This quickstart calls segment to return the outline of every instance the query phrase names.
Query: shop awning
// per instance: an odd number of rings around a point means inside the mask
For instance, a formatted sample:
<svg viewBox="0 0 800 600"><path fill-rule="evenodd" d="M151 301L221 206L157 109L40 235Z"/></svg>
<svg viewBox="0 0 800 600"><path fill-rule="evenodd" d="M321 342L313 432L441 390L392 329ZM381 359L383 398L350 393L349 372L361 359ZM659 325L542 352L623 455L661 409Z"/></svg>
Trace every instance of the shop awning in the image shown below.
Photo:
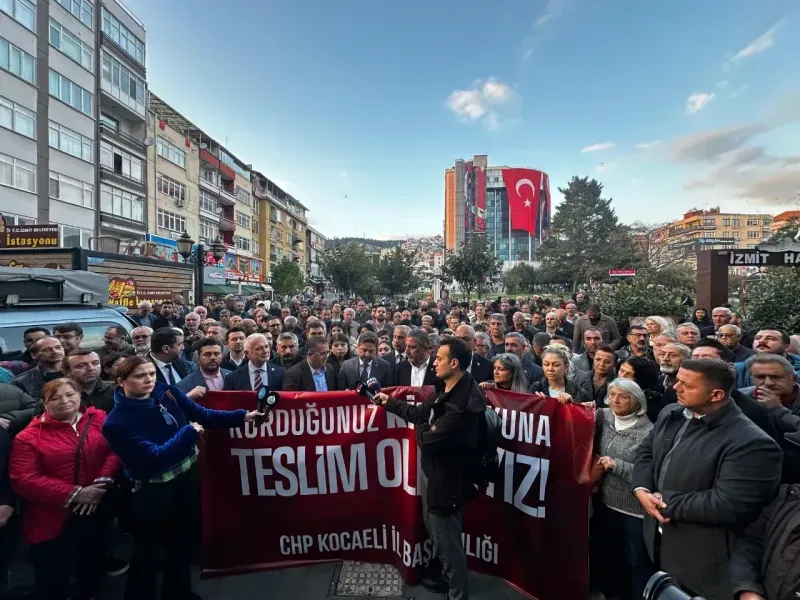
<svg viewBox="0 0 800 600"><path fill-rule="evenodd" d="M214 285L203 285L203 291L204 295L225 295L231 292L230 290L224 286Z"/></svg>

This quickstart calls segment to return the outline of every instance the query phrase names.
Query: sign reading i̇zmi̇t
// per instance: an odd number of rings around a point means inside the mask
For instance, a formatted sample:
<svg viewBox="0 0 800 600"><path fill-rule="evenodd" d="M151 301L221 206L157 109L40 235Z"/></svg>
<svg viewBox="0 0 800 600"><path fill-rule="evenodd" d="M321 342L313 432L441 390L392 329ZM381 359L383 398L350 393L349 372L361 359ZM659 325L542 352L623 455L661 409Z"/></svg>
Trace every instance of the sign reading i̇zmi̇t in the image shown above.
<svg viewBox="0 0 800 600"><path fill-rule="evenodd" d="M729 266L750 266L754 267L769 266L800 266L800 251L789 251L771 252L755 250L732 250L728 252Z"/></svg>

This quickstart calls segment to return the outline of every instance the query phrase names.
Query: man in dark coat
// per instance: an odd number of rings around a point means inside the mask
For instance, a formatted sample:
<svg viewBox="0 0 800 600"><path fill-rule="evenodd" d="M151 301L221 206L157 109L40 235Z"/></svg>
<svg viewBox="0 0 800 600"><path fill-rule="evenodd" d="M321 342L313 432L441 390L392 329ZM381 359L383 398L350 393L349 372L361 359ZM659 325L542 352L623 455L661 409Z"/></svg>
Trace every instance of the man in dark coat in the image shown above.
<svg viewBox="0 0 800 600"><path fill-rule="evenodd" d="M748 523L755 519L774 496L780 483L782 454L778 444L751 422L729 397L736 378L728 363L717 359L695 360L682 361L675 387L679 404L661 411L653 429L638 450L632 481L635 494L645 510L644 536L650 557L658 568L672 574L684 589L710 600L730 600L733 596L729 564L734 541Z"/></svg>
<svg viewBox="0 0 800 600"><path fill-rule="evenodd" d="M328 357L329 347L325 338L321 336L312 336L307 339L305 360L287 370L284 376L283 391L315 391L319 392L336 391L337 379L334 367L326 362Z"/></svg>
<svg viewBox="0 0 800 600"><path fill-rule="evenodd" d="M394 372L391 365L383 359L376 357L378 338L376 334L371 332L365 332L358 337L357 350L358 356L345 360L340 369L338 376L337 389L342 390L352 390L359 381L365 381L370 378L375 378L379 383L381 388L390 387L394 384Z"/></svg>
<svg viewBox="0 0 800 600"><path fill-rule="evenodd" d="M430 342L428 334L423 330L419 329L408 332L404 340L407 359L396 365L395 372L395 385L400 386L413 386L417 387L429 385L437 385L441 383L436 374L434 363L434 359L430 354ZM395 335L400 328L395 328Z"/></svg>

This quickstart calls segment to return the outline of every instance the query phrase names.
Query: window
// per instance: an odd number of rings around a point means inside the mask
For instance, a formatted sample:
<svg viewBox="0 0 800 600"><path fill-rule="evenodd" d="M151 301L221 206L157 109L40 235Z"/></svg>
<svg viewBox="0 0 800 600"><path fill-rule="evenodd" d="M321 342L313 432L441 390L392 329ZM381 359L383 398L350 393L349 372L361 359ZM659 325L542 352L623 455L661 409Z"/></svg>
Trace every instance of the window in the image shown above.
<svg viewBox="0 0 800 600"><path fill-rule="evenodd" d="M144 201L141 196L125 191L105 185L101 185L101 211L108 214L139 222L143 222L143 215Z"/></svg>
<svg viewBox="0 0 800 600"><path fill-rule="evenodd" d="M91 93L72 82L54 70L50 69L49 74L49 91L50 95L56 98L89 116L93 116L93 97Z"/></svg>
<svg viewBox="0 0 800 600"><path fill-rule="evenodd" d="M49 194L50 198L57 199L69 203L89 208L93 208L94 204L93 200L94 190L94 185L50 171Z"/></svg>
<svg viewBox="0 0 800 600"><path fill-rule="evenodd" d="M722 222L723 227L729 227L731 223L731 222L730 218L724 218L723 217Z"/></svg>
<svg viewBox="0 0 800 600"><path fill-rule="evenodd" d="M747 225L750 226L759 226L760 224L760 219L757 217L748 217L747 220Z"/></svg>
<svg viewBox="0 0 800 600"><path fill-rule="evenodd" d="M60 225L60 241L62 247L78 247L89 248L89 240L92 235L92 232L81 228L64 225Z"/></svg>
<svg viewBox="0 0 800 600"><path fill-rule="evenodd" d="M183 184L169 177L162 175L160 172L157 177L157 187L158 191L177 200L186 201L186 186Z"/></svg>
<svg viewBox="0 0 800 600"><path fill-rule="evenodd" d="M236 211L237 224L243 227L250 228L251 223L250 218L248 215L239 211Z"/></svg>
<svg viewBox="0 0 800 600"><path fill-rule="evenodd" d="M60 4L74 16L80 20L84 25L93 30L93 18L94 8L92 2L88 0L56 0Z"/></svg>
<svg viewBox="0 0 800 600"><path fill-rule="evenodd" d="M259 221L258 220L254 218L253 221L252 226L252 230L254 234L258 235L260 231Z"/></svg>
<svg viewBox="0 0 800 600"><path fill-rule="evenodd" d="M732 234L733 238L737 240L740 239L740 232L736 231L735 230Z"/></svg>
<svg viewBox="0 0 800 600"><path fill-rule="evenodd" d="M207 191L203 189L199 189L199 208L208 212L216 214L218 206L218 201L217 197Z"/></svg>
<svg viewBox="0 0 800 600"><path fill-rule="evenodd" d="M740 227L740 219L738 218L734 218L732 221L732 226L736 228Z"/></svg>
<svg viewBox="0 0 800 600"><path fill-rule="evenodd" d="M244 189L236 185L234 194L238 201L249 206L251 202L251 194Z"/></svg>
<svg viewBox="0 0 800 600"><path fill-rule="evenodd" d="M219 154L220 161L228 166L241 176L249 181L250 179L250 173L246 170L239 166L235 159L226 153L224 150L220 149Z"/></svg>
<svg viewBox="0 0 800 600"><path fill-rule="evenodd" d="M260 245L258 241L254 239L253 242L253 248L252 250L254 254L259 254L260 252Z"/></svg>
<svg viewBox="0 0 800 600"><path fill-rule="evenodd" d="M0 11L6 12L10 16L16 20L31 31L35 31L35 16L36 12L35 5L28 0L0 0Z"/></svg>
<svg viewBox="0 0 800 600"><path fill-rule="evenodd" d="M214 222L210 220L201 217L199 220L200 234L200 238L206 241L211 241L217 239L218 233L218 225Z"/></svg>
<svg viewBox="0 0 800 600"><path fill-rule="evenodd" d="M761 232L757 231L749 231L747 232L749 240L750 239L757 239L761 237Z"/></svg>
<svg viewBox="0 0 800 600"><path fill-rule="evenodd" d="M129 55L142 65L145 64L145 44L140 40L123 25L119 22L117 18L103 7L102 10L102 32L107 35Z"/></svg>
<svg viewBox="0 0 800 600"><path fill-rule="evenodd" d="M133 105L129 107L144 115L145 111L145 82L116 59L107 53L103 53L102 62L102 77L105 83L104 89L124 102L129 98Z"/></svg>
<svg viewBox="0 0 800 600"><path fill-rule="evenodd" d="M715 224L714 218L704 218L703 221L703 226L714 226Z"/></svg>
<svg viewBox="0 0 800 600"><path fill-rule="evenodd" d="M93 162L93 140L67 128L53 121L49 121L49 143L50 147L60 150L75 157L89 162Z"/></svg>
<svg viewBox="0 0 800 600"><path fill-rule="evenodd" d="M104 113L101 113L100 118L101 124L105 127L109 128L115 132L119 132L119 121L116 119Z"/></svg>
<svg viewBox="0 0 800 600"><path fill-rule="evenodd" d="M7 155L0 154L0 185L3 185L34 193L36 192L36 166Z"/></svg>
<svg viewBox="0 0 800 600"><path fill-rule="evenodd" d="M158 156L166 159L183 168L185 168L185 151L175 146L165 139L161 137L158 137L157 142L157 150Z"/></svg>
<svg viewBox="0 0 800 600"><path fill-rule="evenodd" d="M93 73L93 48L85 44L76 36L57 22L51 19L50 21L49 38L50 44L77 63L89 71Z"/></svg>
<svg viewBox="0 0 800 600"><path fill-rule="evenodd" d="M212 170L205 169L201 169L200 176L202 179L215 186L219 186L219 177L217 172Z"/></svg>
<svg viewBox="0 0 800 600"><path fill-rule="evenodd" d="M125 177L139 182L143 182L143 163L142 159L136 157L105 142L101 142L100 157L100 165L105 168Z"/></svg>
<svg viewBox="0 0 800 600"><path fill-rule="evenodd" d="M251 239L246 237L240 236L236 236L236 243L237 249L244 251L251 252Z"/></svg>
<svg viewBox="0 0 800 600"><path fill-rule="evenodd" d="M271 213L272 220L273 220L278 223L282 223L283 221L281 210L273 209Z"/></svg>
<svg viewBox="0 0 800 600"><path fill-rule="evenodd" d="M28 137L35 139L35 123L36 113L12 101L0 96L0 126L11 130Z"/></svg>
<svg viewBox="0 0 800 600"><path fill-rule="evenodd" d="M186 220L184 216L167 211L162 209L158 209L157 220L158 218L158 227L171 231L180 233L186 230Z"/></svg>
<svg viewBox="0 0 800 600"><path fill-rule="evenodd" d="M35 66L35 58L1 37L0 40L0 68L7 70L33 85L34 82Z"/></svg>

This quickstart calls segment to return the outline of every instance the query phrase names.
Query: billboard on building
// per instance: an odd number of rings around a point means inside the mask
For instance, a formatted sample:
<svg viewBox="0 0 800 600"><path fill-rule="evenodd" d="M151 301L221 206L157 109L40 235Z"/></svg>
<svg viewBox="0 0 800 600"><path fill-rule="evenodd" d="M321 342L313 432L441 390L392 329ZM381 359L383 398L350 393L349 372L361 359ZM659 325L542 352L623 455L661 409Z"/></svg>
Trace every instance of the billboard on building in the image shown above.
<svg viewBox="0 0 800 600"><path fill-rule="evenodd" d="M486 183L485 170L479 167L475 167L475 185L476 195L475 193L476 203L475 230L481 232L485 232L486 202Z"/></svg>

